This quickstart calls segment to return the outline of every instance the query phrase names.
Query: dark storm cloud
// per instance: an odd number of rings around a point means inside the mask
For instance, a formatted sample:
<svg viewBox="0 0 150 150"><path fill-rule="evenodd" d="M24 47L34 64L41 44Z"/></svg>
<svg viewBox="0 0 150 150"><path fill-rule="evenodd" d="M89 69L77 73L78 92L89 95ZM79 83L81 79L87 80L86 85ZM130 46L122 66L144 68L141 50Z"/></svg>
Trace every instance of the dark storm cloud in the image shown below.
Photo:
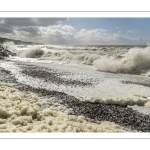
<svg viewBox="0 0 150 150"><path fill-rule="evenodd" d="M32 35L38 35L39 33L39 29L36 27L21 27L16 30L23 31L30 33Z"/></svg>
<svg viewBox="0 0 150 150"><path fill-rule="evenodd" d="M3 25L0 24L0 32L5 33L14 33L13 28Z"/></svg>
<svg viewBox="0 0 150 150"><path fill-rule="evenodd" d="M15 31L24 31L30 33L30 35L35 36L42 34L39 31L39 27L46 27L56 25L58 25L60 22L65 21L68 19L66 18L0 18L0 32L4 34L7 33L15 33Z"/></svg>
<svg viewBox="0 0 150 150"><path fill-rule="evenodd" d="M0 21L3 21L4 23L4 24L12 26L42 26L46 27L47 26L56 25L60 23L61 21L65 21L68 19L66 18L0 18Z"/></svg>

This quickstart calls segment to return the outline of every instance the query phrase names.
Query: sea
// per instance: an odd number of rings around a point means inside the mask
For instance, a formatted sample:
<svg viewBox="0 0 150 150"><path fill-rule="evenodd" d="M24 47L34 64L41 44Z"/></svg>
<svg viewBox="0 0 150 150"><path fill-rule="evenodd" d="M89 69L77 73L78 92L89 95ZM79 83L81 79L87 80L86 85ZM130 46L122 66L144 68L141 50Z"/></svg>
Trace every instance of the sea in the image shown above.
<svg viewBox="0 0 150 150"><path fill-rule="evenodd" d="M17 57L9 57L8 60L12 60L14 62L24 62L30 63L37 64L42 67L43 66L49 69L53 69L59 73L63 72L67 73L60 76L63 78L70 79L76 79L81 81L93 83L94 87L88 91L88 87L84 87L86 92L84 92L84 88L81 89L76 87L71 89L63 89L77 96L93 97L110 98L117 97L121 97L129 95L137 95L150 96L148 91L150 84L149 80L150 74L150 47L142 46L104 46L94 45L90 46L86 45L81 46L77 45L71 46L73 45L16 45L12 42L8 42L4 44L8 46L6 47L13 52L17 53ZM17 67L13 64L11 70L13 73L13 67ZM61 86L60 88L54 86L53 88L59 88L57 90L61 90ZM81 93L78 91L82 91Z"/></svg>

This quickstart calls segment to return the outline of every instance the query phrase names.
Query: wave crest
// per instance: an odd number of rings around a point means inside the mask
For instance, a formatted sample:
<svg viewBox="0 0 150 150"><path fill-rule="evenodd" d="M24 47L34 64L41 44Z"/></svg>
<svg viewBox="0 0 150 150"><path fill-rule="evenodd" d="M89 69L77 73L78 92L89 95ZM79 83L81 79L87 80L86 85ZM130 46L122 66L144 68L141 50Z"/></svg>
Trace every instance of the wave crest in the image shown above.
<svg viewBox="0 0 150 150"><path fill-rule="evenodd" d="M21 57L32 58L39 58L44 54L44 50L43 50L40 48L33 48L29 49L25 51L22 53L21 52Z"/></svg>
<svg viewBox="0 0 150 150"><path fill-rule="evenodd" d="M97 60L93 63L97 70L102 71L110 72L123 73L130 73L137 74L145 72L149 70L150 68L150 47L146 47L148 48L135 48L131 49L128 53L126 53L125 57L124 57L120 59L112 57L101 57L101 58Z"/></svg>

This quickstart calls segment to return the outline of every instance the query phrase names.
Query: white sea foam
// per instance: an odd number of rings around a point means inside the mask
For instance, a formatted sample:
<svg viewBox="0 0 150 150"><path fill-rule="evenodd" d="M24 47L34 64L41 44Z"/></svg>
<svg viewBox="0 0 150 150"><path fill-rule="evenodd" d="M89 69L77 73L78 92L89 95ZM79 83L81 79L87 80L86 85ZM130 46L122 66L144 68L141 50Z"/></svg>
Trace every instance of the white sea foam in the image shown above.
<svg viewBox="0 0 150 150"><path fill-rule="evenodd" d="M2 44L1 45L6 49L12 52L16 51L15 50L15 46L16 46L14 42L10 41L7 41Z"/></svg>
<svg viewBox="0 0 150 150"><path fill-rule="evenodd" d="M99 103L108 104L112 104L127 105L144 105L148 107L150 107L150 97L146 96L145 97L138 95L135 95L127 97L113 98L108 98L92 97L84 97L80 100L89 102L94 103Z"/></svg>
<svg viewBox="0 0 150 150"><path fill-rule="evenodd" d="M52 82L46 82L42 79L36 78L31 77L21 73L21 69L12 62L4 62L0 64L0 66L11 72L19 82L29 85L36 88L43 88L49 90L55 90L60 92L64 92L67 94L72 95L82 100L93 102L109 103L126 104L130 105L131 104L140 104L140 103L144 104L148 101L150 96L149 87L144 86L136 84L133 84L132 82L135 77L132 75L134 77L126 76L125 74L120 76L118 75L118 79L115 74L112 74L107 77L105 76L109 73L100 72L93 70L93 66L80 65L79 63L78 65L63 63L57 60L63 59L66 60L75 61L87 64L91 64L98 56L98 60L93 63L98 67L103 66L100 68L104 71L119 72L123 71L124 72L128 72L133 73L134 70L137 74L141 72L149 67L149 47L145 48L134 48L130 50L125 49L118 55L124 55L123 58L109 57L97 55L93 53L94 52L85 54L80 50L76 52L77 48L75 47L75 53L66 52L67 46L54 46L50 47L44 46L40 46L43 50L45 47L44 54L40 59L34 58L17 58L13 57L9 60L27 62L37 64L38 66L45 67L49 70L49 69L56 70L58 74L62 74L62 72L68 72L68 74L60 76L65 80L78 80L84 82L90 81L94 85L90 87L77 86L60 84L59 85ZM35 56L32 50L36 53L37 48L33 48L29 50L29 55ZM139 97L133 97L138 94L144 96L148 95L146 99ZM56 57L57 61L46 59L42 59L48 57L52 58ZM128 80L132 83L125 84L122 83L123 80ZM103 50L109 52L109 47ZM24 51L21 53L28 53L28 51ZM74 47L69 47L69 52L70 50ZM148 77L150 72L146 72ZM136 69L133 68L136 66ZM141 78L138 79L141 80Z"/></svg>
<svg viewBox="0 0 150 150"><path fill-rule="evenodd" d="M141 73L145 72L150 69L150 47L146 47L148 48L133 48L128 52L126 54L122 59L117 59L113 57L105 57L107 56L102 57L99 59L95 61L94 60L94 65L97 69L97 70L109 72L113 72L130 73Z"/></svg>
<svg viewBox="0 0 150 150"><path fill-rule="evenodd" d="M88 65L92 65L95 60L99 58L99 55L95 54L87 53L88 54L84 53L77 53L79 52L70 53L69 51L63 50L58 50L60 51L56 50L55 51L53 50L44 49L42 48L43 49L37 48L31 48L31 49L24 51L17 51L17 54L22 57L31 58L36 58L37 56L42 58L43 59L47 59L63 61L67 61L71 62L80 63ZM40 52L40 56L39 54Z"/></svg>
<svg viewBox="0 0 150 150"><path fill-rule="evenodd" d="M147 77L150 77L150 72L149 70L146 74Z"/></svg>
<svg viewBox="0 0 150 150"><path fill-rule="evenodd" d="M22 52L20 55L21 57L30 58L37 58L41 57L44 53L44 51L40 48L36 47L38 48L32 48Z"/></svg>
<svg viewBox="0 0 150 150"><path fill-rule="evenodd" d="M92 65L94 61L100 58L100 56L105 55L109 55L107 56L113 55L117 56L117 53L121 51L123 49L121 48L116 48L112 47L106 48L108 47L100 47L92 46L94 47L88 46L68 46L60 45L62 46L50 45L39 45L37 46L40 50L41 48L44 52L44 55L41 55L42 59L49 59L53 60L66 61L78 63L89 65ZM23 48L18 47L20 48L15 48L17 49L16 53L20 56L23 57L27 57L24 52L25 50L28 51L27 48L21 47ZM32 49L37 47L36 46L32 46L32 48L28 46L28 47ZM30 55L30 57L34 58L34 55ZM120 55L119 53L118 55Z"/></svg>
<svg viewBox="0 0 150 150"><path fill-rule="evenodd" d="M128 107L133 109L134 110L138 111L138 112L143 114L146 115L150 115L150 107L145 106L141 106L135 105L133 106L128 106ZM148 104L149 103L145 104L148 105Z"/></svg>
<svg viewBox="0 0 150 150"><path fill-rule="evenodd" d="M49 106L51 99L43 99L38 97L34 94L25 94L13 88L6 84L0 83L0 132L125 132L122 127L114 123L105 121L100 123L100 125L93 123L87 122L83 116L80 116L68 115L68 109L63 106L59 104L58 107L54 107L50 105Z"/></svg>
<svg viewBox="0 0 150 150"><path fill-rule="evenodd" d="M66 54L62 56L61 55L60 60L64 60L75 61L75 62L84 64L88 65L92 65L94 63L92 62L99 58L99 56L95 54Z"/></svg>
<svg viewBox="0 0 150 150"><path fill-rule="evenodd" d="M65 67L63 64L64 68L63 70L62 64L61 67L57 64L52 64L47 67L54 69L59 69L60 67L60 73L65 69L68 71L75 71L75 73L67 76L63 76L61 77L67 80L71 80L69 78L73 79L86 82L86 80L91 80L91 77L97 81L98 83L94 82L96 81L92 81L90 82L96 85L87 87L77 86L60 84L56 84L52 82L46 82L42 79L37 78L33 78L24 74L21 73L21 69L13 63L11 62L3 63L2 62L0 66L11 72L13 76L17 79L18 82L29 85L32 87L36 88L49 90L51 91L56 90L54 91L64 92L67 94L74 96L82 100L92 102L108 103L113 104L118 104L122 105L125 104L129 105L136 104L141 105L139 104L144 104L150 100L149 98L150 96L149 88L144 86L131 84L124 84L118 81L120 79L106 78L105 74L93 72L93 74L87 67L88 71L85 69L80 70L78 69L74 66L74 68ZM81 73L79 74L76 72L80 71ZM39 65L44 66L44 63ZM134 95L140 95L135 97ZM145 98L141 97L143 96L147 97Z"/></svg>

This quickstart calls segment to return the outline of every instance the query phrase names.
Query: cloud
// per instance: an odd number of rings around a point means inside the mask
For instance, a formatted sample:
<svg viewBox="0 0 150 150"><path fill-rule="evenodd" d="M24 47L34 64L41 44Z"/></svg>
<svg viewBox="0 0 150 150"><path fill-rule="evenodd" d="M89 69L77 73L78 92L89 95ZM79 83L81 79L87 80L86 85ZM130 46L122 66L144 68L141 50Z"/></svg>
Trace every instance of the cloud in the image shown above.
<svg viewBox="0 0 150 150"><path fill-rule="evenodd" d="M145 46L146 42L142 39L144 38L138 37L131 37L125 34L126 35L117 34L119 33L114 33L113 36L112 41L113 39L114 43L119 44L117 43L125 45L127 44L128 45L137 45L135 44L139 45L142 44L140 45L144 44Z"/></svg>
<svg viewBox="0 0 150 150"><path fill-rule="evenodd" d="M146 42L140 37L135 37L137 36L133 37L132 35L132 37L125 35L121 34L121 32L111 33L109 31L102 29L95 29L91 30L81 29L80 31L76 32L74 36L76 41L77 39L80 44L81 44L85 43L83 44L100 44L104 45L105 44L112 45L116 45L121 44L125 45L128 44L126 45L142 44L146 44Z"/></svg>
<svg viewBox="0 0 150 150"><path fill-rule="evenodd" d="M65 21L68 19L66 18L1 18L0 21L1 21L5 22L3 23L10 26L49 26L56 25L63 21Z"/></svg>
<svg viewBox="0 0 150 150"><path fill-rule="evenodd" d="M16 29L19 31L24 31L30 33L32 35L38 35L40 30L39 29L38 27L21 27Z"/></svg>
<svg viewBox="0 0 150 150"><path fill-rule="evenodd" d="M55 26L43 27L38 28L40 29L40 33L42 33L42 36L39 37L42 38L43 41L48 44L70 44L70 42L74 41L75 29L75 28L69 25L53 25Z"/></svg>
<svg viewBox="0 0 150 150"><path fill-rule="evenodd" d="M134 33L134 31L128 30L127 33Z"/></svg>
<svg viewBox="0 0 150 150"><path fill-rule="evenodd" d="M17 39L17 37L23 40L31 41L36 42L48 44L68 44L72 45L73 44L92 45L98 45L102 44L103 45L107 44L109 45L126 44L130 45L135 44L145 44L142 38L138 37L131 37L127 35L121 35L121 33L118 33L118 31L115 33L109 33L109 31L102 29L96 29L88 30L86 29L76 30L73 26L69 25L52 25L54 26L42 27L19 27L15 32L14 38Z"/></svg>
<svg viewBox="0 0 150 150"><path fill-rule="evenodd" d="M44 33L40 32L40 29L38 28L43 27L48 27L58 25L63 21L65 21L68 19L66 18L0 18L0 33L6 34L7 35L2 35L3 37L9 35L6 33L12 33L11 37L12 36L14 36L16 38L20 39L20 35L24 40L26 35L27 36L26 38L28 41L29 37L30 36L34 36L32 37L38 36ZM64 26L65 29L70 26ZM71 30L71 29L72 28L68 29ZM32 39L32 38L33 37L29 38ZM23 37L24 35L24 39ZM9 36L10 38L10 35Z"/></svg>
<svg viewBox="0 0 150 150"><path fill-rule="evenodd" d="M66 25L62 26L58 26L62 28L60 29L62 29L68 32L74 32L75 30L75 28L70 25Z"/></svg>
<svg viewBox="0 0 150 150"><path fill-rule="evenodd" d="M118 30L119 28L116 26L115 28Z"/></svg>
<svg viewBox="0 0 150 150"><path fill-rule="evenodd" d="M139 37L134 36L134 34L131 35L126 33L131 33L131 31L130 30L126 31L124 35L123 34L120 30L119 31L117 26L116 29L114 33L113 33L108 30L100 28L94 29L88 30L90 29L82 29L78 30L71 25L64 25L60 23L65 20L66 22L67 18L0 18L0 36L5 37L23 40L25 41L29 41L42 43L49 44L80 44L89 45L93 44L98 45L103 44L101 45L107 44L111 45L124 44L145 44L143 39Z"/></svg>
<svg viewBox="0 0 150 150"><path fill-rule="evenodd" d="M42 32L48 35L55 36L64 36L64 38L68 38L66 37L71 36L75 33L75 29L71 26L69 25L65 26L67 25L57 25L48 27L44 28L41 28Z"/></svg>
<svg viewBox="0 0 150 150"><path fill-rule="evenodd" d="M2 24L0 26L0 32L5 33L13 33L14 31L12 30L14 29L8 26L6 26Z"/></svg>
<svg viewBox="0 0 150 150"><path fill-rule="evenodd" d="M82 29L75 34L75 38L79 41L84 43L88 42L88 44L91 44L93 42L94 44L98 43L102 43L103 42L108 41L109 35L107 34L107 30L101 29L96 29L90 30Z"/></svg>
<svg viewBox="0 0 150 150"><path fill-rule="evenodd" d="M109 44L114 41L114 36L107 31L108 30L100 29L96 29L90 30L82 29L76 33L75 36L76 40L77 40L81 43L87 44L85 43L92 44Z"/></svg>

